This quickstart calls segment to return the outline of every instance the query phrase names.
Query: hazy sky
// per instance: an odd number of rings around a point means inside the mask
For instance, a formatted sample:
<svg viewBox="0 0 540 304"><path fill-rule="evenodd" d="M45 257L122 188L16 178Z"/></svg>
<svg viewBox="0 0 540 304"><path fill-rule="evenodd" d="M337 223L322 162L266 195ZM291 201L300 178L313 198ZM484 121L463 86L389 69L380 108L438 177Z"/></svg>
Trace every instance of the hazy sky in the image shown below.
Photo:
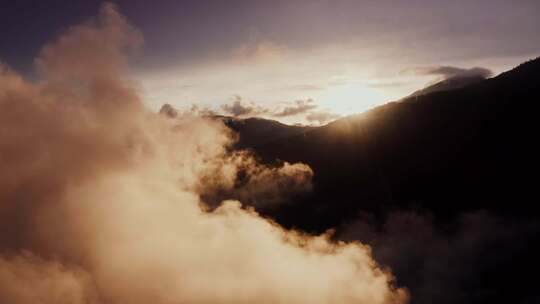
<svg viewBox="0 0 540 304"><path fill-rule="evenodd" d="M114 0L119 9L144 36L145 43L131 64L133 77L139 81L147 103L156 109L165 102L181 108L196 104L217 109L223 104L239 100L243 103L251 103L270 108L298 105L300 100L316 104L318 110L342 115L362 111L377 104L402 97L443 75L418 74L405 71L441 66L455 66L465 68L484 67L498 73L540 54L540 0L503 1L499 0L454 1L440 0L370 1L175 1ZM95 16L102 1L30 1L4 1L0 11L0 19L3 37L0 43L0 60L31 77L33 59L43 44L71 25Z"/></svg>

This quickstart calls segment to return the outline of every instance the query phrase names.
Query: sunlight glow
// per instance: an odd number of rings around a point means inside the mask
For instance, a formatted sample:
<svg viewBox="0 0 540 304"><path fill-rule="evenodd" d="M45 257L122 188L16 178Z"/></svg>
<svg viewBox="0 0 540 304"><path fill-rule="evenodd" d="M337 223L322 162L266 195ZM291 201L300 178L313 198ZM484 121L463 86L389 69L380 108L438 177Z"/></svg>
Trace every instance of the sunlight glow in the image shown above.
<svg viewBox="0 0 540 304"><path fill-rule="evenodd" d="M352 83L340 86L333 87L326 90L316 98L323 107L328 107L340 114L345 115L362 112L381 104L392 100L396 97L377 89L371 88L361 84Z"/></svg>

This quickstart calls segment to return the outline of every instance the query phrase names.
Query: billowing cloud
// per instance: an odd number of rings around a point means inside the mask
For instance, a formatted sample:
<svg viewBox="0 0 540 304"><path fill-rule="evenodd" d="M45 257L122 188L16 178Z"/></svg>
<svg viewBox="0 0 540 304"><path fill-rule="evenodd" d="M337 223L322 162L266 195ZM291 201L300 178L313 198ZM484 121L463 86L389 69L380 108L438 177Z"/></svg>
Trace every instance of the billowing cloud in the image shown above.
<svg viewBox="0 0 540 304"><path fill-rule="evenodd" d="M56 261L47 261L29 252L25 252L14 256L0 256L0 300L5 303L99 303L95 292L95 288L88 273L76 265L69 266Z"/></svg>
<svg viewBox="0 0 540 304"><path fill-rule="evenodd" d="M218 114L214 111L206 107L202 107L194 104L188 110L183 113L182 112L171 105L166 103L167 104L162 105L158 113L167 117L171 118L175 118L179 116L179 115L192 114L202 116L208 116L212 117Z"/></svg>
<svg viewBox="0 0 540 304"><path fill-rule="evenodd" d="M202 116L214 116L218 115L217 112L207 107L200 106L195 104L193 104L190 109L190 113Z"/></svg>
<svg viewBox="0 0 540 304"><path fill-rule="evenodd" d="M357 243L331 242L328 235L312 236L284 229L234 200L224 201L210 213L200 195L212 184L208 180L209 172L218 172L222 176L235 176L244 165L251 176L239 198L266 197L280 190L280 184L309 181L309 169L304 165L285 164L276 168L260 167L246 155L230 155L231 134L221 121L179 112L174 119L145 109L131 82L124 77L124 52L140 42L140 37L111 4L105 4L96 20L70 28L58 39L44 48L37 60L41 78L36 84L27 82L15 73L3 68L0 73L0 231L0 302L16 304L43 303L67 304L162 303L404 303L407 299L406 291L393 287L391 274L377 265L371 257L370 247ZM219 184L237 179L220 179Z"/></svg>
<svg viewBox="0 0 540 304"><path fill-rule="evenodd" d="M269 166L260 164L246 151L236 151L228 157L222 158L220 163L216 164L212 170L208 170L201 178L202 182L198 190L205 202L213 206L218 205L224 200L231 199L239 200L245 204L259 208L273 208L283 203L290 203L292 198L307 193L312 189L312 182L313 172L309 166L300 163L290 164L286 162L278 166Z"/></svg>
<svg viewBox="0 0 540 304"><path fill-rule="evenodd" d="M159 113L160 114L164 115L170 118L176 118L178 115L178 110L173 107L173 106L169 104L165 104L160 108Z"/></svg>
<svg viewBox="0 0 540 304"><path fill-rule="evenodd" d="M269 112L269 110L261 106L255 104L251 102L247 102L243 101L241 96L235 95L231 103L222 105L221 108L225 113L237 117L242 117L257 116L265 114Z"/></svg>

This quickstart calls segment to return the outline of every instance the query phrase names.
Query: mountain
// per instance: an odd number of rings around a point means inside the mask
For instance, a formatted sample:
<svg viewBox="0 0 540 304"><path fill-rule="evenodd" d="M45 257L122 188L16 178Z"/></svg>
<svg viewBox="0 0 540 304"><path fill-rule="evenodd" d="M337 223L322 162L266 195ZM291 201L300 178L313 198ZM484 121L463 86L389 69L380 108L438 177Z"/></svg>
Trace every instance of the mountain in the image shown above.
<svg viewBox="0 0 540 304"><path fill-rule="evenodd" d="M393 270L399 284L409 288L414 303L540 303L535 280L523 275L523 269L533 276L540 271L540 209L538 203L538 125L540 94L540 58L525 63L498 76L454 89L426 92L378 107L364 113L343 118L327 125L294 135L249 145L269 164L278 160L308 163L315 172L313 193L293 203L258 211L286 227L321 233L331 228L335 230L337 239L361 241L372 246L375 259ZM237 128L241 134L248 131Z"/></svg>
<svg viewBox="0 0 540 304"><path fill-rule="evenodd" d="M238 133L239 137L237 144L236 144L238 148L242 148L258 146L273 141L285 138L289 138L294 136L303 134L315 128L314 127L306 126L293 126L284 124L277 121L259 118L250 118L242 119L225 116L214 116L217 118L222 119L225 124L231 129Z"/></svg>
<svg viewBox="0 0 540 304"><path fill-rule="evenodd" d="M314 127L297 125L291 126L272 120L253 117L244 119L235 117L218 115L211 111L200 115L212 119L220 120L229 128L237 133L238 138L234 146L239 149L249 148L280 139L302 134L314 129ZM178 110L169 104L163 104L158 113L168 117L173 118L178 116Z"/></svg>
<svg viewBox="0 0 540 304"><path fill-rule="evenodd" d="M537 86L540 79L540 59L535 59L497 77L455 90L429 93L386 104L364 113L343 118L300 135L279 139L252 147L268 161L279 159L291 162L305 162L313 168L315 173L315 192L305 203L311 206L309 216L304 216L305 223L301 227L314 230L332 227L353 215L360 207L374 212L382 212L391 208L416 206L446 217L463 210L488 207L494 211L527 214L538 209L528 196L535 193L534 182L525 174L536 159L534 144L537 117L536 104L540 99L540 91ZM298 225L298 221L293 219L295 211L284 217L283 222ZM306 209L300 203L292 208ZM329 207L334 211L325 212Z"/></svg>

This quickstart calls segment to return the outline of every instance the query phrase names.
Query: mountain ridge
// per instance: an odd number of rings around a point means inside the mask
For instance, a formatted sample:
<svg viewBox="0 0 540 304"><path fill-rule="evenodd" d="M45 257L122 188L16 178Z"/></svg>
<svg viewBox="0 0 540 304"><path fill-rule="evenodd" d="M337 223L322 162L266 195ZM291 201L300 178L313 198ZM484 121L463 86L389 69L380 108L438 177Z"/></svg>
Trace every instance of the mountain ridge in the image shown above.
<svg viewBox="0 0 540 304"><path fill-rule="evenodd" d="M493 176L479 172L480 168L487 172L496 171L489 162L499 162L503 171L510 173L512 165L533 159L531 153L527 151L526 144L533 134L533 109L531 100L540 100L539 91L533 89L540 77L540 58L536 58L496 77L459 89L432 93L385 104L363 113L346 117L296 136L279 139L251 147L268 162L278 159L291 162L305 162L315 170L315 197L331 197L333 193L346 191L340 198L347 210L354 213L356 209L352 201L363 201L362 206L373 210L416 205L441 214L451 210L443 204L434 207L427 202L439 196L435 193L445 193L450 190L443 185L458 185L460 190L477 198L482 197L491 186L502 184L495 181L488 182ZM518 186L515 182L509 181L513 190L499 197L491 194L487 197L495 199L494 210L504 206L502 197L509 198ZM428 196L408 179L434 187ZM472 198L461 204L459 209L483 207ZM487 180L478 184L478 190L471 189L474 176ZM465 165L475 168L469 176L465 173ZM315 229L320 224L312 223L303 228ZM333 226L342 220L328 219ZM440 178L440 183L435 183L432 177ZM351 200L354 193L358 196Z"/></svg>

